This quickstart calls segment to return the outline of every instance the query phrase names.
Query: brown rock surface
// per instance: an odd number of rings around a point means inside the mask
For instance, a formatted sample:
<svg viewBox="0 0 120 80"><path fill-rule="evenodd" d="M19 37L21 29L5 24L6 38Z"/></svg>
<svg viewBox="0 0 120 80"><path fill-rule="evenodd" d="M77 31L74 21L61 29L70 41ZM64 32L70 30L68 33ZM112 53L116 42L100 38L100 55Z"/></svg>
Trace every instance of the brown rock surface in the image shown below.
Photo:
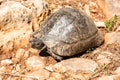
<svg viewBox="0 0 120 80"><path fill-rule="evenodd" d="M120 7L119 3L120 5L120 0L97 0L99 5L103 10L108 19L112 18L113 17L115 16L113 15L119 15L120 17Z"/></svg>
<svg viewBox="0 0 120 80"><path fill-rule="evenodd" d="M106 44L119 43L120 45L120 39L119 35L120 37L120 32L112 32L110 33L106 33L105 38L105 42Z"/></svg>

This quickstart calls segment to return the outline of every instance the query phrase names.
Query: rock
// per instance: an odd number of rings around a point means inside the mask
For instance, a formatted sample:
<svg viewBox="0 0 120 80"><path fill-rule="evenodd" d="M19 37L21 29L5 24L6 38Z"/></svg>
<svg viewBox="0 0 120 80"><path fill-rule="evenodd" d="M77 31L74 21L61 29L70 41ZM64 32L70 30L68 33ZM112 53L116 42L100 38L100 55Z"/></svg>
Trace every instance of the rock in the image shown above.
<svg viewBox="0 0 120 80"><path fill-rule="evenodd" d="M110 75L108 76L104 76L100 77L97 79L95 80L120 80L120 75Z"/></svg>
<svg viewBox="0 0 120 80"><path fill-rule="evenodd" d="M54 72L50 75L53 76L48 79L49 80L61 80L65 77L63 75L59 73Z"/></svg>
<svg viewBox="0 0 120 80"><path fill-rule="evenodd" d="M112 75L110 76L103 76L97 79L98 80L114 80L114 76Z"/></svg>
<svg viewBox="0 0 120 80"><path fill-rule="evenodd" d="M119 75L120 75L120 67L118 67L114 72Z"/></svg>
<svg viewBox="0 0 120 80"><path fill-rule="evenodd" d="M89 72L87 73L91 72L95 72L94 71L97 67L98 66L96 62L92 60L88 59L80 58L72 58L70 59L64 60L60 62L55 64L54 66L53 64L53 69L54 67L57 71L64 72L70 71L75 72L80 71L85 72Z"/></svg>
<svg viewBox="0 0 120 80"><path fill-rule="evenodd" d="M15 58L22 59L24 55L25 51L26 50L19 48L21 49L18 49L16 53Z"/></svg>
<svg viewBox="0 0 120 80"><path fill-rule="evenodd" d="M37 15L41 15L41 14L47 3L46 4L45 0L13 0L15 1L11 0L1 0L2 2L0 6L0 42L3 42L1 43L0 44L0 48L1 48L0 52L5 53L3 54L8 53L9 53L9 51L17 48L17 49L21 47L25 46L30 43L29 42L30 35L32 32L32 27L34 24L38 24L39 25L36 20L34 23L34 17L37 21Z"/></svg>
<svg viewBox="0 0 120 80"><path fill-rule="evenodd" d="M0 37L1 35L0 40L1 44L0 42L1 52L2 51L4 51L4 53L10 52L8 51L14 49L12 48L17 48L23 46L24 46L29 43L29 38L32 31L31 27L33 26L30 24L32 15L32 10L31 10L28 8L22 5L21 3L13 1L7 1L3 3L0 6ZM10 48L6 46L11 46ZM10 42L11 44L8 43Z"/></svg>
<svg viewBox="0 0 120 80"><path fill-rule="evenodd" d="M26 76L31 77L33 77L31 78L25 78L22 80L34 80L32 78L34 78L36 80L47 80L49 77L50 73L47 71L43 69L41 69L39 70L27 73Z"/></svg>
<svg viewBox="0 0 120 80"><path fill-rule="evenodd" d="M97 63L102 66L102 65L109 64L111 61L110 56L113 56L113 54L107 51L104 51L100 53L97 57Z"/></svg>
<svg viewBox="0 0 120 80"><path fill-rule="evenodd" d="M120 80L120 75L115 75L114 78L114 80Z"/></svg>
<svg viewBox="0 0 120 80"><path fill-rule="evenodd" d="M120 26L119 26L116 31L119 32L120 32Z"/></svg>
<svg viewBox="0 0 120 80"><path fill-rule="evenodd" d="M28 23L29 22L31 17L31 13L32 11L28 8L22 5L21 3L13 1L8 1L4 2L1 6L0 4L0 20L1 24L0 22L1 27L0 25L1 30L7 30L13 28L13 29L16 28L14 29L21 27L25 26L24 25L24 23L22 22ZM9 27L10 26L12 27Z"/></svg>
<svg viewBox="0 0 120 80"><path fill-rule="evenodd" d="M39 50L33 48L29 48L29 50L27 51L31 52L29 53L35 55L39 55Z"/></svg>
<svg viewBox="0 0 120 80"><path fill-rule="evenodd" d="M43 69L45 66L46 61L45 58L37 56L33 56L31 57L26 60L26 65L29 70L33 71Z"/></svg>
<svg viewBox="0 0 120 80"><path fill-rule="evenodd" d="M23 4L32 9L36 10L36 14L34 15L39 16L40 16L41 12L42 14L42 10L44 10L46 8L47 4L48 3L44 0L26 0L22 2Z"/></svg>
<svg viewBox="0 0 120 80"><path fill-rule="evenodd" d="M93 22L95 23L97 27L105 27L105 23L103 21L99 21L97 22Z"/></svg>
<svg viewBox="0 0 120 80"><path fill-rule="evenodd" d="M101 8L102 10L103 8L103 11L107 17L109 19L113 17L115 16L113 15L118 15L119 17L120 13L120 7L119 3L120 5L120 0L97 0L98 4Z"/></svg>
<svg viewBox="0 0 120 80"><path fill-rule="evenodd" d="M29 57L29 51L24 50L26 49L19 48L16 53L15 58L19 59L22 60L20 59L25 59Z"/></svg>
<svg viewBox="0 0 120 80"><path fill-rule="evenodd" d="M89 4L90 6L90 12L95 13L99 11L97 11L97 7L98 7L96 3L91 1Z"/></svg>
<svg viewBox="0 0 120 80"><path fill-rule="evenodd" d="M23 58L23 59L27 59L30 55L29 51L25 51Z"/></svg>
<svg viewBox="0 0 120 80"><path fill-rule="evenodd" d="M120 45L120 40L119 35L120 37L120 32L112 32L110 33L106 33L105 38L105 44L106 44L119 43Z"/></svg>
<svg viewBox="0 0 120 80"><path fill-rule="evenodd" d="M12 60L8 59L3 60L1 62L1 66L4 66L13 64Z"/></svg>

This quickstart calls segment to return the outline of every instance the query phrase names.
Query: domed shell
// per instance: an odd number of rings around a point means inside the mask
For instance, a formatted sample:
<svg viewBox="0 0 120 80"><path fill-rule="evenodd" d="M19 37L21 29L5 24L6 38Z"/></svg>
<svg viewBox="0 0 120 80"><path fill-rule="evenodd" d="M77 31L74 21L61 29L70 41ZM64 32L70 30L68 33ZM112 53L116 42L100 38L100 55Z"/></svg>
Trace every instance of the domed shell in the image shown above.
<svg viewBox="0 0 120 80"><path fill-rule="evenodd" d="M89 17L83 12L77 9L73 8L63 8L50 15L44 22L42 26L41 26L39 30L34 33L34 37L36 37L43 41L43 42L47 47L49 50L56 54L60 56L70 56L76 54L77 54L84 51L90 47L96 46L97 45L92 45L96 42L92 39L94 39L94 37L98 35L98 30L95 25L92 19Z"/></svg>

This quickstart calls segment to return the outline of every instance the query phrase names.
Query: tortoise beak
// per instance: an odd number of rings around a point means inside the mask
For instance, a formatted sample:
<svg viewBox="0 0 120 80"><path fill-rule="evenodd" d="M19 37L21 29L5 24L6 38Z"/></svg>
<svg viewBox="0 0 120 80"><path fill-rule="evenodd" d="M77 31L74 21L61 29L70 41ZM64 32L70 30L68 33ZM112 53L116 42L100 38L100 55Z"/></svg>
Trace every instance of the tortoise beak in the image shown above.
<svg viewBox="0 0 120 80"><path fill-rule="evenodd" d="M31 38L29 42L31 43L31 47L34 48L41 50L44 46L44 43L42 42L43 41L37 38Z"/></svg>

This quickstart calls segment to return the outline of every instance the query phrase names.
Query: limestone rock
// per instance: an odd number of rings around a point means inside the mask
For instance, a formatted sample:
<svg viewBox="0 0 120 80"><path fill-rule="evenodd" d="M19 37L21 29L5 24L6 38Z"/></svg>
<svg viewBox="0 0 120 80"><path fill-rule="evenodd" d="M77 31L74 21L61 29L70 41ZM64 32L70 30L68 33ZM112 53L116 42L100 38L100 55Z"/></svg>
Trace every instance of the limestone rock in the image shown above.
<svg viewBox="0 0 120 80"><path fill-rule="evenodd" d="M65 72L70 71L75 72L79 71L88 72L89 73L90 72L94 72L94 71L97 67L98 66L96 62L92 60L81 58L73 58L65 60L64 60L60 62L55 64L53 67L56 69L58 70L56 71Z"/></svg>
<svg viewBox="0 0 120 80"><path fill-rule="evenodd" d="M111 56L113 56L113 54L109 52L105 51L101 52L97 57L97 62L99 65L103 65L108 64L111 62L110 57Z"/></svg>
<svg viewBox="0 0 120 80"><path fill-rule="evenodd" d="M23 4L31 9L33 9L37 11L35 12L37 17L38 16L41 14L42 10L43 10L48 7L45 6L47 6L47 2L44 0L26 0L22 1Z"/></svg>
<svg viewBox="0 0 120 80"><path fill-rule="evenodd" d="M8 65L13 64L12 60L8 59L4 59L6 60L1 60L1 62L0 62L2 66L4 66Z"/></svg>
<svg viewBox="0 0 120 80"><path fill-rule="evenodd" d="M26 65L28 69L32 71L37 70L39 70L45 67L45 58L44 58L37 56L33 56L29 58L26 60Z"/></svg>
<svg viewBox="0 0 120 80"><path fill-rule="evenodd" d="M118 67L115 71L116 74L120 75L120 67Z"/></svg>
<svg viewBox="0 0 120 80"><path fill-rule="evenodd" d="M120 15L120 7L119 3L120 5L120 0L97 0L99 5L103 10L108 19L112 18L114 15Z"/></svg>
<svg viewBox="0 0 120 80"><path fill-rule="evenodd" d="M103 76L97 79L98 80L114 80L114 76L112 75L110 76Z"/></svg>
<svg viewBox="0 0 120 80"><path fill-rule="evenodd" d="M30 77L31 76L33 78L25 78L22 80L35 80L33 79L38 80L47 80L49 77L50 73L47 71L43 69L41 69L39 70L27 73L27 74L25 75Z"/></svg>
<svg viewBox="0 0 120 80"><path fill-rule="evenodd" d="M28 44L29 38L32 31L30 21L31 23L32 12L33 11L28 8L22 5L21 3L13 1L7 1L3 3L0 6L0 37L1 35L0 39L0 43L1 41L0 46L2 51L7 51L3 53L6 53L10 51L8 50L12 50L15 46L15 48L19 47L24 46L27 44ZM10 47L10 48L8 47L9 45ZM13 44L14 43L16 44Z"/></svg>
<svg viewBox="0 0 120 80"><path fill-rule="evenodd" d="M105 44L106 44L119 43L120 45L120 39L119 35L120 37L120 32L112 32L110 33L106 33L105 38Z"/></svg>

